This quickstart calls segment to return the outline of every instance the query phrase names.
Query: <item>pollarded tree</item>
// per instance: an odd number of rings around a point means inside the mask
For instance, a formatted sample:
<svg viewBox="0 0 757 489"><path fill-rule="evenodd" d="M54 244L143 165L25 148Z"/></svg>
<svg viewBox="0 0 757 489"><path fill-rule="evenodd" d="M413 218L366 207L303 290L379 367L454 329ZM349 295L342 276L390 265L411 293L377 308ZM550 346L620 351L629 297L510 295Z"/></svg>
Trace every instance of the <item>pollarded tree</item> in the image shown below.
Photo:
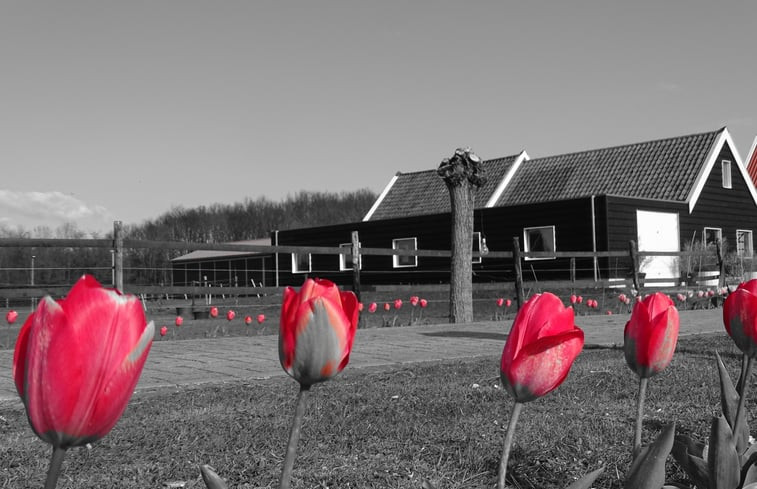
<svg viewBox="0 0 757 489"><path fill-rule="evenodd" d="M452 227L451 234L451 249L450 306L450 323L471 322L473 318L472 261L472 244L474 221L474 202L475 192L486 180L480 158L469 148L458 148L451 158L443 160L436 172L444 179L450 194Z"/></svg>

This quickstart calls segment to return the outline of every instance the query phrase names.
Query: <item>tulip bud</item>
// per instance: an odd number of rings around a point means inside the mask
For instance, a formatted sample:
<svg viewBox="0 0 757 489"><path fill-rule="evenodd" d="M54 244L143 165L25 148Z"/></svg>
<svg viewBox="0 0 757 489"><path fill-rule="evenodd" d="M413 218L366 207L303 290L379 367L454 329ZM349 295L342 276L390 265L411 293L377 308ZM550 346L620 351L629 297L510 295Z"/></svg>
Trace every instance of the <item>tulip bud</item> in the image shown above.
<svg viewBox="0 0 757 489"><path fill-rule="evenodd" d="M723 319L726 330L740 350L751 358L757 358L757 278L739 285L737 289L725 299L723 307Z"/></svg>
<svg viewBox="0 0 757 489"><path fill-rule="evenodd" d="M502 307L504 304L504 298L499 298L496 300L496 304L498 307Z"/></svg>
<svg viewBox="0 0 757 489"><path fill-rule="evenodd" d="M245 315L244 321L246 325L250 325L251 324L253 320L251 316L247 315L246 317Z"/></svg>
<svg viewBox="0 0 757 489"><path fill-rule="evenodd" d="M299 292L290 287L285 290L281 313L279 343L279 354L281 365L288 374L306 386L329 379L338 373L347 365L358 321L357 299L354 293L340 291L335 284L327 280L315 279L307 279Z"/></svg>
<svg viewBox="0 0 757 489"><path fill-rule="evenodd" d="M182 316L177 316L175 319L175 325L178 327L182 326L183 322L184 321Z"/></svg>
<svg viewBox="0 0 757 489"><path fill-rule="evenodd" d="M231 310L228 310L226 314L226 318L228 321L232 321L235 317L235 311Z"/></svg>
<svg viewBox="0 0 757 489"><path fill-rule="evenodd" d="M374 302L372 302L369 306L368 310L369 310L370 313L374 313L377 309L377 304Z"/></svg>
<svg viewBox="0 0 757 489"><path fill-rule="evenodd" d="M160 336L166 336L166 335L168 331L168 327L166 326L162 326L160 330Z"/></svg>
<svg viewBox="0 0 757 489"><path fill-rule="evenodd" d="M501 380L516 402L527 402L542 396L559 386L565 379L575 359L581 352L584 342L584 332L575 326L573 309L564 307L561 300L550 292L532 296L523 306L517 314L504 348L501 360Z"/></svg>
<svg viewBox="0 0 757 489"><path fill-rule="evenodd" d="M258 324L262 324L265 320L265 315L263 314L259 314L256 319L257 319Z"/></svg>
<svg viewBox="0 0 757 489"><path fill-rule="evenodd" d="M10 325L14 324L18 317L18 314L16 310L11 310L7 312L6 316L6 320L9 325Z"/></svg>
<svg viewBox="0 0 757 489"><path fill-rule="evenodd" d="M624 351L627 365L642 378L647 378L652 376L666 368L672 359L677 341L679 329L679 315L672 300L665 294L657 292L636 303L633 309L630 320L626 324L624 332Z"/></svg>
<svg viewBox="0 0 757 489"><path fill-rule="evenodd" d="M419 304L421 308L426 308L428 304L428 301L425 299L420 299Z"/></svg>
<svg viewBox="0 0 757 489"><path fill-rule="evenodd" d="M219 312L217 307L213 306L212 308L211 306L209 313L210 317L215 318L218 316Z"/></svg>
<svg viewBox="0 0 757 489"><path fill-rule="evenodd" d="M394 302L394 308L398 310L399 309L402 307L403 303L401 299L396 299Z"/></svg>

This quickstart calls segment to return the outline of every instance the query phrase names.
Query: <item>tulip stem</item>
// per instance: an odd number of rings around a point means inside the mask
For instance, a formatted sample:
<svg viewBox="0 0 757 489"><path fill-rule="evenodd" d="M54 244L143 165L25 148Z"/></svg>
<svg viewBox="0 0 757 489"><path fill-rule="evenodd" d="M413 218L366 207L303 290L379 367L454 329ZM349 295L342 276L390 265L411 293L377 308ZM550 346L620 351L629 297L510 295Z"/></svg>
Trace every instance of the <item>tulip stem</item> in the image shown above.
<svg viewBox="0 0 757 489"><path fill-rule="evenodd" d="M50 464L44 489L53 489L56 487L65 455L66 449L58 447L54 447L52 457Z"/></svg>
<svg viewBox="0 0 757 489"><path fill-rule="evenodd" d="M642 430L644 410L644 404L646 393L648 378L642 377L639 383L639 390L637 404L637 413L632 458L635 458L641 449Z"/></svg>
<svg viewBox="0 0 757 489"><path fill-rule="evenodd" d="M505 483L507 464L510 455L511 447L518 418L523 404L519 402L515 402L511 414L505 439L504 446L499 468L498 489L505 489Z"/></svg>
<svg viewBox="0 0 757 489"><path fill-rule="evenodd" d="M301 428L305 410L307 397L311 385L300 384L300 389L297 397L294 417L292 422L289 440L287 447L286 454L279 484L279 489L289 489L290 485L294 462L296 455L297 447L301 431Z"/></svg>
<svg viewBox="0 0 757 489"><path fill-rule="evenodd" d="M746 358L746 366L743 368L740 397L735 420L732 432L737 433L740 425L743 421L745 410L745 403L748 380L751 372L752 364L752 358L744 354Z"/></svg>

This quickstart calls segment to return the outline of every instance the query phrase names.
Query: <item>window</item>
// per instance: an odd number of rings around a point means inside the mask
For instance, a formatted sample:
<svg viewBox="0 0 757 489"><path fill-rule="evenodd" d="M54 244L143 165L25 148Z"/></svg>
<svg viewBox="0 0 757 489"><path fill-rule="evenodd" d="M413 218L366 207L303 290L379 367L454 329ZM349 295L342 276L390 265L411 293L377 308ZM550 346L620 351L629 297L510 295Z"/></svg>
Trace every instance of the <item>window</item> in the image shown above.
<svg viewBox="0 0 757 489"><path fill-rule="evenodd" d="M544 226L542 227L538 227L524 228L524 252L556 252L555 235L555 226ZM541 257L537 258L527 257L526 260L550 259L549 257Z"/></svg>
<svg viewBox="0 0 757 489"><path fill-rule="evenodd" d="M719 228L715 228L705 227L704 230L705 246L714 245L718 242L722 240L722 230Z"/></svg>
<svg viewBox="0 0 757 489"><path fill-rule="evenodd" d="M482 236L480 232L474 232L472 238L472 249L473 253L482 251ZM478 264L482 263L482 256L473 256L471 263Z"/></svg>
<svg viewBox="0 0 757 489"><path fill-rule="evenodd" d="M292 273L311 273L311 255L308 253L292 253Z"/></svg>
<svg viewBox="0 0 757 489"><path fill-rule="evenodd" d="M751 230L737 230L736 233L737 251L737 255L743 257L753 257L753 235Z"/></svg>
<svg viewBox="0 0 757 489"><path fill-rule="evenodd" d="M722 180L722 187L728 189L732 189L731 170L731 162L728 160L721 160Z"/></svg>
<svg viewBox="0 0 757 489"><path fill-rule="evenodd" d="M398 250L417 250L417 238L413 237L414 238L406 238L394 239L392 242L393 249ZM410 267L417 267L417 256L407 256L393 255L393 268Z"/></svg>
<svg viewBox="0 0 757 489"><path fill-rule="evenodd" d="M339 271L346 271L353 270L352 251L352 243L343 243L338 246L344 249L344 252L339 255ZM362 264L360 260L358 269L362 269ZM358 248L360 248L360 243L358 243Z"/></svg>

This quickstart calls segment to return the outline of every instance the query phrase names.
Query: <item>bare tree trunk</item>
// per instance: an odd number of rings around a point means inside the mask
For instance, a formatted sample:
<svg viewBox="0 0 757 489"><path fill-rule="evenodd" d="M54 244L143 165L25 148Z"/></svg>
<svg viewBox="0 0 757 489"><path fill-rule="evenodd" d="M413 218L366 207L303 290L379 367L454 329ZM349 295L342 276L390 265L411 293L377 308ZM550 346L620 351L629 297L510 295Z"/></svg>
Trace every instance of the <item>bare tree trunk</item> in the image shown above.
<svg viewBox="0 0 757 489"><path fill-rule="evenodd" d="M470 148L456 150L452 158L443 160L437 172L444 180L450 193L451 211L451 245L450 310L449 319L451 323L467 323L473 320L472 254L472 243L474 223L474 200L475 192L485 181L479 159Z"/></svg>
<svg viewBox="0 0 757 489"><path fill-rule="evenodd" d="M451 263L450 292L450 312L449 317L451 323L467 323L473 321L472 286L472 241L474 222L474 188L465 180L461 185L450 187L452 228L451 235L451 248L452 252Z"/></svg>

